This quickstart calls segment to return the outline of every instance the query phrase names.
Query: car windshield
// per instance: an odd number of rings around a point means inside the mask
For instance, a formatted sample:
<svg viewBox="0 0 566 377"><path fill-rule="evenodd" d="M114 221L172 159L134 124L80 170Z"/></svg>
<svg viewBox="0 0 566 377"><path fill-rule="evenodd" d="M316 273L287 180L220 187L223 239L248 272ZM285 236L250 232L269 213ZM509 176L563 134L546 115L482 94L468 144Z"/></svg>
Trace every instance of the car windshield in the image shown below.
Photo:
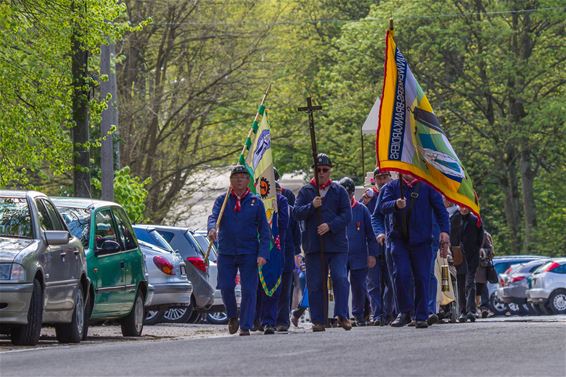
<svg viewBox="0 0 566 377"><path fill-rule="evenodd" d="M200 234L194 234L194 238L196 239L199 244L200 248L206 253L207 248L208 250L209 243L206 237ZM209 260L213 262L216 262L217 257L216 252L216 250L213 243L210 251Z"/></svg>
<svg viewBox="0 0 566 377"><path fill-rule="evenodd" d="M494 264L494 267L497 273L497 274L501 274L505 272L513 262L500 262L502 263L498 263Z"/></svg>
<svg viewBox="0 0 566 377"><path fill-rule="evenodd" d="M26 198L0 197L0 236L5 237L32 238L32 224L31 215Z"/></svg>
<svg viewBox="0 0 566 377"><path fill-rule="evenodd" d="M548 261L537 268L533 273L533 274L537 274L543 272L546 268L546 267L552 263L554 262L552 261Z"/></svg>
<svg viewBox="0 0 566 377"><path fill-rule="evenodd" d="M71 234L81 240L81 242L85 248L89 247L90 216L91 214L90 210L81 208L57 207L58 210L62 216L68 227Z"/></svg>

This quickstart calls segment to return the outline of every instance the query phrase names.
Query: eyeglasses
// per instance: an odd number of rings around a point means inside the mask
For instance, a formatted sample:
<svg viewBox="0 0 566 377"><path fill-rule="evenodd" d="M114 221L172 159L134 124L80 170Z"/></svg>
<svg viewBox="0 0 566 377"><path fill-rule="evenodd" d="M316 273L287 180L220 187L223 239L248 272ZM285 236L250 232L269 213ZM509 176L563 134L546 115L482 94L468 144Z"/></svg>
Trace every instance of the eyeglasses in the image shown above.
<svg viewBox="0 0 566 377"><path fill-rule="evenodd" d="M331 170L330 169L330 168L318 168L317 171L319 173L326 173Z"/></svg>

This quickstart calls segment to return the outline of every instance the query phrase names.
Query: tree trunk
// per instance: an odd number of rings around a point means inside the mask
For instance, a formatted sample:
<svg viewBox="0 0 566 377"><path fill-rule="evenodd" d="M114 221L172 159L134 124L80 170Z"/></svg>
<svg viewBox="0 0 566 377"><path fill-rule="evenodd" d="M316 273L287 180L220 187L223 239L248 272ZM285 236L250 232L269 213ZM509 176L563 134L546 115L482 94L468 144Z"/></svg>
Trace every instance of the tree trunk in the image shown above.
<svg viewBox="0 0 566 377"><path fill-rule="evenodd" d="M534 244L534 233L536 226L536 210L534 196L534 179L536 175L532 165L529 151L522 149L520 156L520 164L524 217L524 222L525 236L523 244L525 252L529 252Z"/></svg>
<svg viewBox="0 0 566 377"><path fill-rule="evenodd" d="M522 242L520 222L520 208L518 184L516 160L515 152L512 147L508 147L506 153L499 159L501 167L500 166L500 171L505 172L501 180L505 195L504 206L506 221L509 228L512 249L512 253L520 253Z"/></svg>
<svg viewBox="0 0 566 377"><path fill-rule="evenodd" d="M72 129L74 177L73 176L74 190L74 195L80 197L91 197L90 166L90 156L88 143L89 139L89 119L88 88L85 78L87 77L88 69L88 53L81 44L80 37L83 32L76 23L73 29L71 40L72 46L72 83L73 87L72 104L72 114L74 125ZM72 2L72 12L81 14L86 6L80 2Z"/></svg>

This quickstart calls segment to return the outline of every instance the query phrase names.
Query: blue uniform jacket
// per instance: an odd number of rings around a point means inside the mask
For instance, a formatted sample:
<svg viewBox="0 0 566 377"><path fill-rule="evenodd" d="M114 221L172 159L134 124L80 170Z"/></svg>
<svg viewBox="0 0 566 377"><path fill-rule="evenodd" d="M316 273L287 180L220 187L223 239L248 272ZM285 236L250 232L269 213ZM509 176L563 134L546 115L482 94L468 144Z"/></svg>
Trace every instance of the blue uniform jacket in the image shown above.
<svg viewBox="0 0 566 377"><path fill-rule="evenodd" d="M326 223L330 226L330 231L322 237L324 244L324 253L348 253L348 244L346 234L346 227L351 221L352 216L349 196L344 188L333 181L328 189L328 191L322 201L321 213L322 221L319 223L315 208L312 204L312 201L316 195L316 191L314 186L310 184L303 186L299 192L293 212L295 219L301 222L301 236L303 249L307 254L320 252L320 244L319 237L317 233L317 226L321 223Z"/></svg>
<svg viewBox="0 0 566 377"><path fill-rule="evenodd" d="M285 250L285 259L284 272L288 272L292 271L295 267L294 256L301 253L300 244L300 231L298 222L294 218L293 216L289 216L289 225L287 229L286 235ZM282 187L281 194L286 197L289 205L290 214L291 213L295 204L296 198L292 191Z"/></svg>
<svg viewBox="0 0 566 377"><path fill-rule="evenodd" d="M266 218L264 205L260 198L253 194L249 193L241 202L241 209L238 213L234 209L237 200L230 194L221 222L218 237L218 254L229 255L254 254L268 259L271 236L271 232ZM223 202L226 194L221 194L215 201L211 214L208 219L208 231L214 228Z"/></svg>
<svg viewBox="0 0 566 377"><path fill-rule="evenodd" d="M367 207L371 215L372 214L373 214L375 210L376 205L377 203L378 195L377 192L365 206Z"/></svg>
<svg viewBox="0 0 566 377"><path fill-rule="evenodd" d="M287 230L289 223L290 213L290 209L286 197L280 194L277 194L278 221L278 229L280 240L281 250L285 259L286 256L286 244Z"/></svg>
<svg viewBox="0 0 566 377"><path fill-rule="evenodd" d="M387 234L385 219L385 217L380 211L378 207L378 203L381 202L383 195L383 186L378 196L376 196L376 201L374 211L372 212L371 221L372 227L375 235L377 236L380 234Z"/></svg>
<svg viewBox="0 0 566 377"><path fill-rule="evenodd" d="M381 199L378 203L377 208L385 217L386 231L386 236L390 241L401 240L401 214L406 213L409 207L412 193L418 190L418 198L415 199L408 222L409 234L408 245L415 245L428 244L432 243L433 234L432 217L433 215L437 222L441 232L449 232L449 224L448 213L443 204L441 195L430 186L423 182L419 182L411 188L404 184L403 187L403 193L407 201L407 206L403 209L398 209L395 204L397 199L401 197L399 181L398 179L388 183L382 190L383 195Z"/></svg>
<svg viewBox="0 0 566 377"><path fill-rule="evenodd" d="M371 219L369 211L363 204L358 204L352 208L352 220L347 227L347 232L349 253L348 257L350 270L355 270L368 268L367 256L372 256L377 257L378 253L378 246L371 224Z"/></svg>

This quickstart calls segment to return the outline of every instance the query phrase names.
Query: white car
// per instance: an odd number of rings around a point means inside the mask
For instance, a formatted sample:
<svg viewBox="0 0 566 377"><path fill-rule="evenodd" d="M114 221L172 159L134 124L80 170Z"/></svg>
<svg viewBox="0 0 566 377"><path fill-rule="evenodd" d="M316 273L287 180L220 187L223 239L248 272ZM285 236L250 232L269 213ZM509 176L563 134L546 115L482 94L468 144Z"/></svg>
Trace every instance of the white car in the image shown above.
<svg viewBox="0 0 566 377"><path fill-rule="evenodd" d="M530 279L529 288L527 291L527 300L535 305L543 306L549 309L555 314L566 314L566 258L557 258L545 264L535 271Z"/></svg>
<svg viewBox="0 0 566 377"><path fill-rule="evenodd" d="M187 279L186 270L186 265L182 258L178 253L168 251L146 242L139 240L140 248L143 254L148 275L149 290L154 291L150 302L146 303L146 313L145 324L154 324L161 321L167 309L174 307L190 306L193 289L191 282Z"/></svg>

